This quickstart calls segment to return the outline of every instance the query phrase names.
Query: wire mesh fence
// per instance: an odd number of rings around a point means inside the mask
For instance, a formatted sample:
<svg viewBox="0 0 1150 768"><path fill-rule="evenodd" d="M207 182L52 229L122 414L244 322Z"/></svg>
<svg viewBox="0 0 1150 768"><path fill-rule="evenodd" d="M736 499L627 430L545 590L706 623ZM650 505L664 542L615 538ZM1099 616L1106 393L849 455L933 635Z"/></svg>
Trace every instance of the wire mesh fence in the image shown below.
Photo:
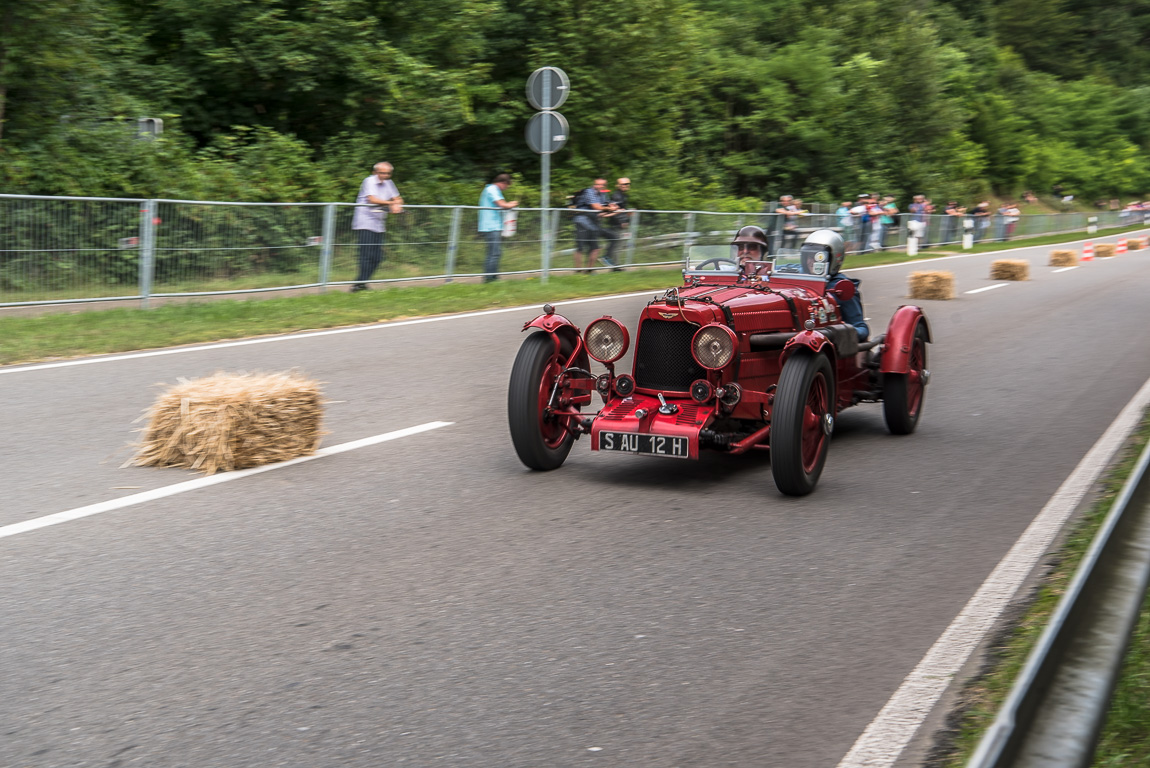
<svg viewBox="0 0 1150 768"><path fill-rule="evenodd" d="M251 292L346 285L356 281L362 248L353 225L354 203L251 203L0 195L0 306L88 302L162 297ZM1150 213L1124 211L1006 216L897 215L873 221L832 210L832 206L809 204L800 216L779 216L768 202L761 213L638 210L600 223L592 234L577 238L574 209L520 209L513 233L499 238L502 253L496 269L499 275L566 273L589 263L592 250L612 264L631 267L681 264L693 245L725 245L742 226L754 224L767 230L772 250L796 247L808 233L828 227L842 233L850 253L907 248L908 238L918 232L917 247L926 248L1085 231L1143 224ZM473 279L484 276L488 241L478 229L480 208L472 206L407 206L403 213L387 216L382 261L371 277L372 282Z"/></svg>

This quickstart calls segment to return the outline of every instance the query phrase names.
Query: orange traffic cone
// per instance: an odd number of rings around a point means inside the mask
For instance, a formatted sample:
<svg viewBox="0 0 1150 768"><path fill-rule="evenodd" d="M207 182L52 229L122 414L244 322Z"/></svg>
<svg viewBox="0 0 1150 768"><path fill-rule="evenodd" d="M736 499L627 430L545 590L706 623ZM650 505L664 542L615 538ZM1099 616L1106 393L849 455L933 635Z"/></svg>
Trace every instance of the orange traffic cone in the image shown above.
<svg viewBox="0 0 1150 768"><path fill-rule="evenodd" d="M1086 242L1083 247L1081 261L1092 261L1094 258L1093 244L1090 242Z"/></svg>
<svg viewBox="0 0 1150 768"><path fill-rule="evenodd" d="M1127 253L1127 239L1120 239L1117 244L1116 254L1120 255Z"/></svg>

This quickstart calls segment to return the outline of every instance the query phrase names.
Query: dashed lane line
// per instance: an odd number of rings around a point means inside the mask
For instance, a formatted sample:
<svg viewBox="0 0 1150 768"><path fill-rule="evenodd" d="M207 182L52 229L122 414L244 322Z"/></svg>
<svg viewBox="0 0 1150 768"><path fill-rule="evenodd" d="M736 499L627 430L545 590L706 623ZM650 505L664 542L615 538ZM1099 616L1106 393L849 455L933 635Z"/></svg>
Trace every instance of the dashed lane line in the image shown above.
<svg viewBox="0 0 1150 768"><path fill-rule="evenodd" d="M955 618L859 737L837 768L891 768L959 671L994 626L1025 580L1049 550L1059 532L1141 420L1150 402L1150 380L1147 380L1105 432L1086 454Z"/></svg>
<svg viewBox="0 0 1150 768"><path fill-rule="evenodd" d="M0 527L0 539L63 523L219 484L345 452L418 434L450 425L454 422L435 421L424 424L320 449L314 454L272 464L208 476L123 497Z"/></svg>
<svg viewBox="0 0 1150 768"><path fill-rule="evenodd" d="M1079 268L1079 265L1069 266L1060 268L1053 270L1053 273L1065 272L1071 270Z"/></svg>
<svg viewBox="0 0 1150 768"><path fill-rule="evenodd" d="M999 283L993 285L987 286L980 288L971 290L964 292L967 294L975 294L999 288L1008 286L1010 283Z"/></svg>

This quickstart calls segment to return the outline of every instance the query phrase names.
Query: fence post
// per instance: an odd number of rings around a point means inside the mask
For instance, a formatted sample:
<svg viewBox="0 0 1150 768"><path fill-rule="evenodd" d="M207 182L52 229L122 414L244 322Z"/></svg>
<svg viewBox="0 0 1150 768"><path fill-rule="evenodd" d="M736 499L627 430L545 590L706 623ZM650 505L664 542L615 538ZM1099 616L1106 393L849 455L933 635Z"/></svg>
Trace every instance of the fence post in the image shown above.
<svg viewBox="0 0 1150 768"><path fill-rule="evenodd" d="M640 212L636 210L631 215L629 231L629 241L627 246L626 263L629 267L634 264L634 257L639 230Z"/></svg>
<svg viewBox="0 0 1150 768"><path fill-rule="evenodd" d="M141 308L146 310L149 306L149 300L152 290L154 271L154 246L156 202L153 198L144 201L141 210L139 245L139 291L141 299Z"/></svg>
<svg viewBox="0 0 1150 768"><path fill-rule="evenodd" d="M683 249L683 261L686 265L689 260L689 253L690 247L693 242L695 223L695 212L693 211L688 213L687 218L687 236L684 242Z"/></svg>
<svg viewBox="0 0 1150 768"><path fill-rule="evenodd" d="M324 206L321 237L320 272L319 279L321 292L326 292L330 271L333 253L335 204L329 203Z"/></svg>
<svg viewBox="0 0 1150 768"><path fill-rule="evenodd" d="M445 271L446 278L444 282L452 282L452 275L454 274L458 248L458 243L462 209L458 207L454 207L452 213L452 217L448 245L446 254Z"/></svg>

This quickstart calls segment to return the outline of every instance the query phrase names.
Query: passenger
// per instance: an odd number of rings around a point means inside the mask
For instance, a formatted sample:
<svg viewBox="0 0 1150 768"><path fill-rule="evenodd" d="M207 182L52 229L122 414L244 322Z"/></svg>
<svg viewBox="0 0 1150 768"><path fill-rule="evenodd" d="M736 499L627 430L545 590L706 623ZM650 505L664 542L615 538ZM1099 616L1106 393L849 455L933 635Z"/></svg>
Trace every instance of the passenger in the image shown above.
<svg viewBox="0 0 1150 768"><path fill-rule="evenodd" d="M841 310L843 322L854 326L858 333L860 342L869 339L869 328L865 321L860 291L858 287L861 281L847 276L840 271L845 255L845 243L839 234L831 230L818 230L807 237L800 249L802 268L805 273L827 278L826 289L829 293L836 284L843 280L848 280L854 284L855 290L854 296L847 300L837 300Z"/></svg>

